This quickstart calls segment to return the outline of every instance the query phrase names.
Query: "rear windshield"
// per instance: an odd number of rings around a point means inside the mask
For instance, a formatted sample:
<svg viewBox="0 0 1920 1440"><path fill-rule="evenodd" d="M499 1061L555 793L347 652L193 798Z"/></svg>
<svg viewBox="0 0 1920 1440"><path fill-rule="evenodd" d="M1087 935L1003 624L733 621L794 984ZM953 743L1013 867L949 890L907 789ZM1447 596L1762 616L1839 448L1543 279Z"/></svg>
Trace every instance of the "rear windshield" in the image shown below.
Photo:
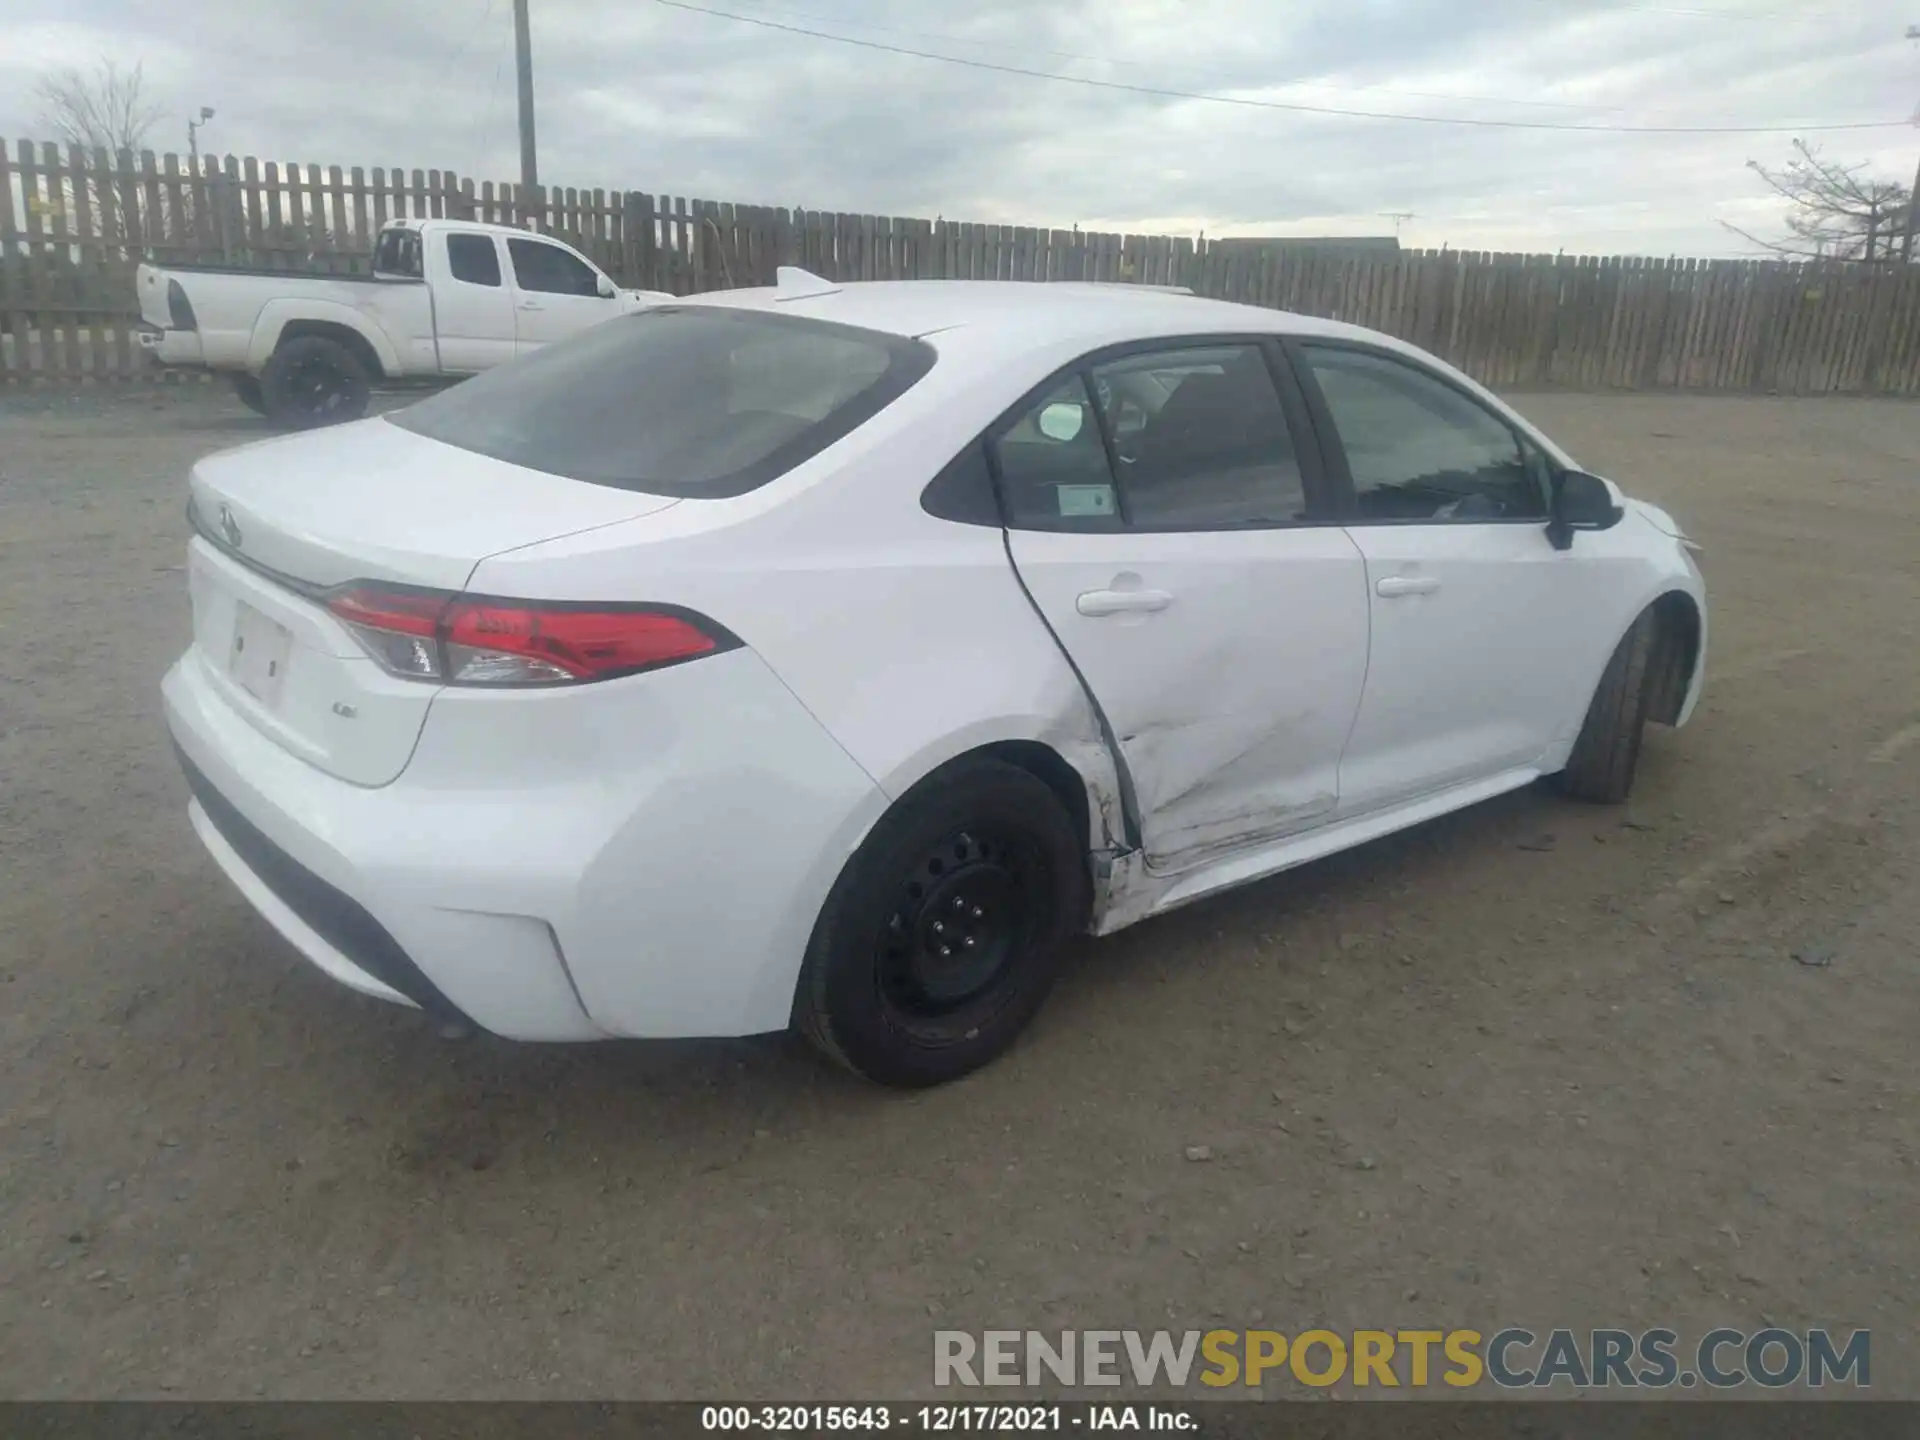
<svg viewBox="0 0 1920 1440"><path fill-rule="evenodd" d="M641 492L687 497L723 497L743 494L784 473L859 426L897 398L931 368L934 352L922 342L800 317L717 307L662 307L605 322L564 343L547 346L524 360L487 372L386 418L405 429L473 452L576 480Z"/></svg>

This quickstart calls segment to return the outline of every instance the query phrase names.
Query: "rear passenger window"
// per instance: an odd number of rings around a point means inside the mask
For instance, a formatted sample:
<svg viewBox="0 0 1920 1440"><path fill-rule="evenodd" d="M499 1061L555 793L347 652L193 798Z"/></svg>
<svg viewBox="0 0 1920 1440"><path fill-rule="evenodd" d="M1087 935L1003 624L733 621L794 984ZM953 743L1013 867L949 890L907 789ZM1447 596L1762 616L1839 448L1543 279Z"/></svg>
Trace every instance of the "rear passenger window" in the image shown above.
<svg viewBox="0 0 1920 1440"><path fill-rule="evenodd" d="M1034 529L1110 530L1120 528L1117 497L1099 425L1084 378L1077 375L1061 383L1021 415L993 441L1009 523L1015 527Z"/></svg>
<svg viewBox="0 0 1920 1440"><path fill-rule="evenodd" d="M1124 511L1131 526L1152 529L1200 529L1286 525L1307 518L1303 480L1279 396L1262 350L1256 345L1222 345L1133 355L1093 367L1091 384L1112 436Z"/></svg>
<svg viewBox="0 0 1920 1440"><path fill-rule="evenodd" d="M497 288L501 283L501 272L496 244L491 236L467 233L452 233L447 239L450 268L455 281Z"/></svg>

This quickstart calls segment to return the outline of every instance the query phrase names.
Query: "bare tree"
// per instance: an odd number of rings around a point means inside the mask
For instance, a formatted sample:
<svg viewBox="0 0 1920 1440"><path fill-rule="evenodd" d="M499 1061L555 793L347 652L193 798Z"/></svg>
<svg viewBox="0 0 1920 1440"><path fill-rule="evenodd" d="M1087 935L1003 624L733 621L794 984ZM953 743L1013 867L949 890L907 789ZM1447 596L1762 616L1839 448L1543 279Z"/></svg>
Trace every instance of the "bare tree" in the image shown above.
<svg viewBox="0 0 1920 1440"><path fill-rule="evenodd" d="M1747 166L1788 203L1785 221L1788 236L1777 240L1764 239L1723 221L1729 230L1783 258L1886 262L1902 258L1913 193L1906 185L1869 176L1865 164L1847 165L1828 160L1804 140L1794 140L1792 157L1778 170L1751 160Z"/></svg>
<svg viewBox="0 0 1920 1440"><path fill-rule="evenodd" d="M164 107L146 97L141 64L125 69L111 59L101 58L90 73L71 67L48 73L36 82L37 121L43 132L56 136L70 146L83 146L90 162L97 151L104 149L110 156L142 149L148 131L163 117ZM87 181L92 213L101 238L111 244L123 243L129 233L107 176L95 176ZM157 223L158 216L147 216L149 229Z"/></svg>
<svg viewBox="0 0 1920 1440"><path fill-rule="evenodd" d="M90 74L71 67L43 76L35 86L39 125L67 143L112 151L141 149L148 131L164 115L164 107L145 98L142 67L138 62L125 71L112 59L101 59Z"/></svg>

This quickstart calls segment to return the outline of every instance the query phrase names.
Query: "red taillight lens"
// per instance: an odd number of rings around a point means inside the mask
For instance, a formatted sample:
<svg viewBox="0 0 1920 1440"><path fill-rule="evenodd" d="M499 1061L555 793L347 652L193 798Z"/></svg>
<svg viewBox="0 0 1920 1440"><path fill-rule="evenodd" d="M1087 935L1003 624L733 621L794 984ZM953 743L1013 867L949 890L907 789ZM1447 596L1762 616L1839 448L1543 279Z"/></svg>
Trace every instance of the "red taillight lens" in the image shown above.
<svg viewBox="0 0 1920 1440"><path fill-rule="evenodd" d="M328 609L346 624L369 653L393 674L456 685L555 685L601 680L676 663L734 647L738 640L704 618L673 608L532 602L360 584L337 591L328 599Z"/></svg>

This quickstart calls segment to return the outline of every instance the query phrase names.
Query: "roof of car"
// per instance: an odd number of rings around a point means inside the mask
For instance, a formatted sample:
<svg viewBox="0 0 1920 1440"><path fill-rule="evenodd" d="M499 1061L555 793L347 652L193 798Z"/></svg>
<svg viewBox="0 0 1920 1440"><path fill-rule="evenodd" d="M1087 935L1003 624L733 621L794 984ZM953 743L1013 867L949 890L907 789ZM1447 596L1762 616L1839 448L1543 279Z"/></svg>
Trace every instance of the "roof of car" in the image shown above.
<svg viewBox="0 0 1920 1440"><path fill-rule="evenodd" d="M1093 345L1140 337L1215 332L1372 336L1358 327L1288 312L1197 297L1164 289L1120 283L911 280L819 284L820 288L767 287L713 292L687 297L688 302L787 312L904 336L921 337L959 330L985 331L1004 341L1040 344L1072 338Z"/></svg>

